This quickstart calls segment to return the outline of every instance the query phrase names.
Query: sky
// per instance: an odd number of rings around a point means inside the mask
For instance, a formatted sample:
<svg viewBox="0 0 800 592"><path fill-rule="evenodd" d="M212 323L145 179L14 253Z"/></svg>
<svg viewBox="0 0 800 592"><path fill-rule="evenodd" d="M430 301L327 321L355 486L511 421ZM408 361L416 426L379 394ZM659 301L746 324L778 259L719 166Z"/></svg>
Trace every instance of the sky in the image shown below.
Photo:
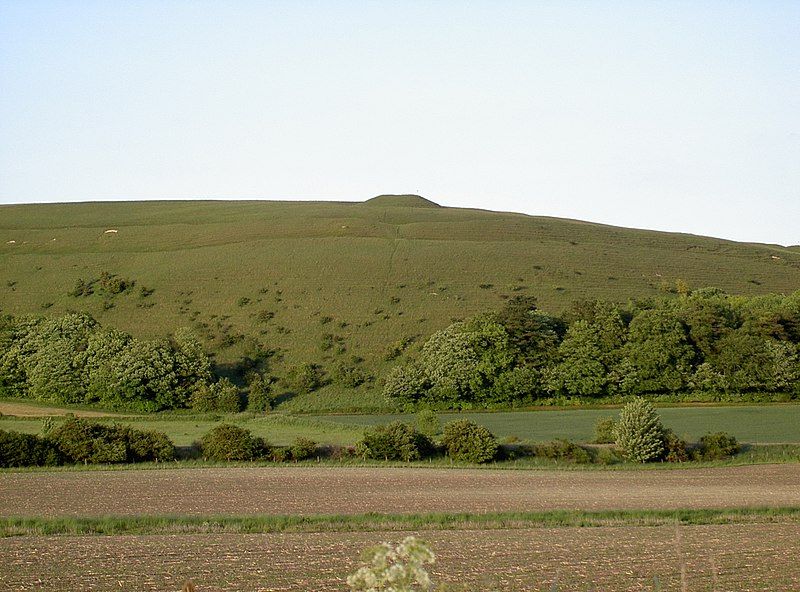
<svg viewBox="0 0 800 592"><path fill-rule="evenodd" d="M800 244L800 1L533 1L236 1L74 1L0 0L0 203L152 199L255 199L360 201L381 193L418 193L443 205L510 211L786 245Z"/></svg>

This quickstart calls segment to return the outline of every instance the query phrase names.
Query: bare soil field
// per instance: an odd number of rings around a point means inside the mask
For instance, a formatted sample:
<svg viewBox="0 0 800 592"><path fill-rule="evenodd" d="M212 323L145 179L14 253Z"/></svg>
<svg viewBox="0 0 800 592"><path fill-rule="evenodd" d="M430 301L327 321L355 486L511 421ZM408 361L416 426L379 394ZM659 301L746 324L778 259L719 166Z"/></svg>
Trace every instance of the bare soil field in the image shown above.
<svg viewBox="0 0 800 592"><path fill-rule="evenodd" d="M0 516L41 517L123 515L289 515L385 513L470 512L478 513L511 511L681 509L800 506L800 463L692 469L635 471L469 470L410 468L283 467L170 469L105 471L0 472Z"/></svg>
<svg viewBox="0 0 800 592"><path fill-rule="evenodd" d="M787 591L800 589L800 538L797 523L666 527L619 527L452 531L425 532L422 537L430 543L439 560L431 571L436 582L469 585L472 590L549 590L556 579L559 590L654 591L656 577L663 592L686 590ZM345 576L356 568L360 550L382 541L400 541L404 532L343 533L240 535L174 535L94 537L24 537L0 539L0 588L6 590L52 589L81 591L142 590L177 591L188 577L204 592L224 591L346 590Z"/></svg>

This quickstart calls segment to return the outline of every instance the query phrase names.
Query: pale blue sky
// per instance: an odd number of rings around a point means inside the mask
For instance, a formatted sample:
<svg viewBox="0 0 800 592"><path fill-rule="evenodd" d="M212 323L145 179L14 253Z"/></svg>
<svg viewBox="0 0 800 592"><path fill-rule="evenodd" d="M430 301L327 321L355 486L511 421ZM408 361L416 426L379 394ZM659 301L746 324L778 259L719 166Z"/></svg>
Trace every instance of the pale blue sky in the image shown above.
<svg viewBox="0 0 800 592"><path fill-rule="evenodd" d="M416 192L444 204L560 216L627 226L690 232L740 240L800 244L800 1L704 2L443 2L247 2L157 1L49 2L0 0L0 203L113 199L198 198L330 199L358 201L380 193Z"/></svg>

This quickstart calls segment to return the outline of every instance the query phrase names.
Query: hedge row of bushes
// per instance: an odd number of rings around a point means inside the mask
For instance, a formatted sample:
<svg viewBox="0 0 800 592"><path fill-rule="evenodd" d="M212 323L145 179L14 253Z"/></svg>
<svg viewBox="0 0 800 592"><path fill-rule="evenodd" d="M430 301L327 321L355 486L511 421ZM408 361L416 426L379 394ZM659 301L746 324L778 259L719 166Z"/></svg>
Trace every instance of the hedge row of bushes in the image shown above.
<svg viewBox="0 0 800 592"><path fill-rule="evenodd" d="M97 423L71 417L57 428L42 436L0 430L0 467L32 466L50 466L79 463L91 464L100 463L130 463L150 461L159 462L169 461L175 459L175 446L165 434L154 431L134 429L124 425Z"/></svg>
<svg viewBox="0 0 800 592"><path fill-rule="evenodd" d="M363 437L356 447L356 455L365 458L384 460L414 461L438 455L445 454L454 460L475 463L484 463L497 459L500 446L496 437L484 427L467 420L457 420L444 425L442 437L438 443L434 442L431 436L420 431L413 425L398 421L369 428L365 432Z"/></svg>
<svg viewBox="0 0 800 592"><path fill-rule="evenodd" d="M339 459L357 458L408 462L444 455L457 462L480 463L525 457L535 457L577 464L613 464L625 460L637 462L655 461L680 462L691 460L716 460L729 457L738 452L739 446L735 438L723 432L704 435L696 445L689 445L669 430L660 428L657 442L647 442L644 448L650 457L625 446L619 435L621 422L612 427L618 439L613 448L584 447L564 439L542 444L500 444L495 436L486 428L468 420L456 420L445 425L438 440L421 432L414 425L398 422L368 428L355 447L320 446L308 438L298 437L290 447L273 447L265 439L255 436L247 429L229 424L219 424L191 448L190 456L221 462L265 460L277 462L300 461L316 457ZM170 461L176 459L176 448L166 435L159 432L70 418L57 428L42 436L0 430L0 467L47 466L75 463L126 463ZM601 436L605 437L609 422L604 421L597 426Z"/></svg>

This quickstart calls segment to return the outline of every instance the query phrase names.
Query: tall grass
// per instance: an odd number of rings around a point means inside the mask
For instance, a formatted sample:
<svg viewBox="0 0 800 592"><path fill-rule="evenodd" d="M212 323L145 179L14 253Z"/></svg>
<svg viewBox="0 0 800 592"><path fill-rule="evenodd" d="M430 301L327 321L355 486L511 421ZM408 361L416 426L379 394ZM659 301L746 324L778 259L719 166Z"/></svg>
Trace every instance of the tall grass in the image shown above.
<svg viewBox="0 0 800 592"><path fill-rule="evenodd" d="M579 511L467 513L388 514L369 513L357 515L261 516L116 516L94 517L0 517L0 537L18 536L156 534L246 533L412 531L462 530L479 529L506 530L511 529L577 527L583 528L602 527L725 524L785 522L800 522L800 508L750 507L735 509L637 510L599 511L595 512Z"/></svg>

